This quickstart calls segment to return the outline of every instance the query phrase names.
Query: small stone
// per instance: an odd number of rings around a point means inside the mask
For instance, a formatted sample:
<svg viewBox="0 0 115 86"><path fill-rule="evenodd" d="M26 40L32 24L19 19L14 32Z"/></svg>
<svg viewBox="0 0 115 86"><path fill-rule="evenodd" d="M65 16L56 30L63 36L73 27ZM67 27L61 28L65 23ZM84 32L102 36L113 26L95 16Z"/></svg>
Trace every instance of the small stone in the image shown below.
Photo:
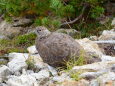
<svg viewBox="0 0 115 86"><path fill-rule="evenodd" d="M89 86L89 82L83 79L79 81L65 81L60 85L58 86Z"/></svg>
<svg viewBox="0 0 115 86"><path fill-rule="evenodd" d="M34 77L38 80L46 78L49 78L50 76L50 75L49 71L44 69L45 70L42 70L37 73L31 73L31 77L32 76Z"/></svg>
<svg viewBox="0 0 115 86"><path fill-rule="evenodd" d="M5 80L6 80L9 75L11 75L11 71L10 70L7 66L3 65L1 66L0 67L0 83L1 83Z"/></svg>
<svg viewBox="0 0 115 86"><path fill-rule="evenodd" d="M58 74L55 68L52 67L48 65L48 68L51 73L53 76L57 76Z"/></svg>
<svg viewBox="0 0 115 86"><path fill-rule="evenodd" d="M67 81L72 79L69 77L70 76L65 73L63 73L59 76L57 76L53 77L53 81L58 82L62 82L67 80Z"/></svg>
<svg viewBox="0 0 115 86"><path fill-rule="evenodd" d="M27 49L29 53L34 54L39 52L37 51L35 45L28 47Z"/></svg>
<svg viewBox="0 0 115 86"><path fill-rule="evenodd" d="M100 86L98 80L93 80L91 81L89 86Z"/></svg>
<svg viewBox="0 0 115 86"><path fill-rule="evenodd" d="M115 73L112 72L109 72L102 75L102 76L98 77L98 81L100 83L100 86L114 86L115 85ZM111 82L114 82L114 83L111 83ZM109 85L106 85L109 84ZM110 81L112 81L110 82ZM114 84L114 85L113 84Z"/></svg>
<svg viewBox="0 0 115 86"><path fill-rule="evenodd" d="M112 21L111 25L114 26L115 26L115 17Z"/></svg>
<svg viewBox="0 0 115 86"><path fill-rule="evenodd" d="M98 39L98 37L96 36L90 36L90 38L89 39L93 41L97 41Z"/></svg>

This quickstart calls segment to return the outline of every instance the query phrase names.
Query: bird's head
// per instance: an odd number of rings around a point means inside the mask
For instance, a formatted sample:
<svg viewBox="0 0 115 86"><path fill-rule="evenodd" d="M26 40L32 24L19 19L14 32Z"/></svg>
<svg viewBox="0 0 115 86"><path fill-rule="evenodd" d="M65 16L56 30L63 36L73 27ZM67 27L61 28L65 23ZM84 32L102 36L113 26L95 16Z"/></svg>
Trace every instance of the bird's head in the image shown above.
<svg viewBox="0 0 115 86"><path fill-rule="evenodd" d="M35 33L36 33L38 37L44 37L48 36L51 32L45 27L43 26L40 26L36 27L36 29Z"/></svg>

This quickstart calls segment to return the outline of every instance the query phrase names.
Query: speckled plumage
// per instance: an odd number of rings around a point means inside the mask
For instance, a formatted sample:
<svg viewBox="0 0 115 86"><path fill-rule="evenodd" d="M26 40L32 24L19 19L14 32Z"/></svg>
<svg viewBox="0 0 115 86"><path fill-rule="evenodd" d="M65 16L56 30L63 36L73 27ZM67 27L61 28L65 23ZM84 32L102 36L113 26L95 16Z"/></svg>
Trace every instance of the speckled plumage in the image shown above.
<svg viewBox="0 0 115 86"><path fill-rule="evenodd" d="M36 48L38 51L38 52L42 58L44 62L48 63L50 65L55 67L63 65L65 62L66 60L66 62L71 58L69 57L74 57L75 55L76 59L80 56L80 55L82 51L83 51L85 50L81 47L79 43L74 40L73 38L68 35L62 33L58 33L54 32L50 33L47 29L48 28L43 27L39 26L41 27L37 27L36 29L38 37L36 39Z"/></svg>

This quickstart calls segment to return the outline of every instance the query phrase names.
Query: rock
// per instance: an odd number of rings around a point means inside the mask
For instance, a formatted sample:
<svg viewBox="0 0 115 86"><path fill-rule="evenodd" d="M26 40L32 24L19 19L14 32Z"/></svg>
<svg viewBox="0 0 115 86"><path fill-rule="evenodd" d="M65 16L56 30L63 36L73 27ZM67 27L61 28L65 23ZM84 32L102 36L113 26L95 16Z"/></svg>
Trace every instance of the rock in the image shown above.
<svg viewBox="0 0 115 86"><path fill-rule="evenodd" d="M79 71L91 72L94 71L95 72L100 71L105 69L106 71L109 67L110 69L112 65L115 64L115 61L108 61L106 62L99 62L91 64L89 64L81 66L77 66L73 67L72 71L78 72Z"/></svg>
<svg viewBox="0 0 115 86"><path fill-rule="evenodd" d="M114 26L115 26L115 17L112 21L111 25Z"/></svg>
<svg viewBox="0 0 115 86"><path fill-rule="evenodd" d="M101 59L103 60L101 61L115 61L115 57L110 56L106 55L102 55Z"/></svg>
<svg viewBox="0 0 115 86"><path fill-rule="evenodd" d="M13 22L12 20L13 24L14 27L25 26L30 26L31 25L33 21L30 19L18 17L17 18L13 18Z"/></svg>
<svg viewBox="0 0 115 86"><path fill-rule="evenodd" d="M48 69L50 73L54 76L57 76L58 74L55 68L52 67L48 65Z"/></svg>
<svg viewBox="0 0 115 86"><path fill-rule="evenodd" d="M102 52L107 55L114 56L115 56L115 43L98 43L99 47L100 47ZM108 42L109 42L109 41L108 40Z"/></svg>
<svg viewBox="0 0 115 86"><path fill-rule="evenodd" d="M100 86L107 86L107 85L105 84L110 84L112 85L108 85L108 86L112 86L115 85L115 77L115 73L111 72L108 72L108 73L101 75L103 76L98 77L98 81L100 84ZM113 82L114 80L114 83L111 83ZM111 82L110 82L110 81L111 81Z"/></svg>
<svg viewBox="0 0 115 86"><path fill-rule="evenodd" d="M32 20L24 18L17 18L19 19L14 18L14 20L13 18L11 23L5 21L5 20L0 22L0 35L2 35L6 37L6 38L9 37L7 38L12 38L20 34L21 32L21 34L26 33L31 29L33 28L29 26L32 24Z"/></svg>
<svg viewBox="0 0 115 86"><path fill-rule="evenodd" d="M34 54L39 52L37 51L35 45L28 47L27 49L29 53Z"/></svg>
<svg viewBox="0 0 115 86"><path fill-rule="evenodd" d="M42 62L39 62L35 64L35 68L37 72L38 71L42 69L47 69L48 67L46 63Z"/></svg>
<svg viewBox="0 0 115 86"><path fill-rule="evenodd" d="M0 35L0 39L8 39L6 36L2 35Z"/></svg>
<svg viewBox="0 0 115 86"><path fill-rule="evenodd" d="M7 64L9 68L12 72L12 73L21 72L23 68L24 69L27 69L27 65L25 61L17 60L19 59L15 59L9 62L7 63L9 64Z"/></svg>
<svg viewBox="0 0 115 86"><path fill-rule="evenodd" d="M100 57L104 54L101 52L101 50L97 44L97 43L94 42L86 38L82 39L77 40L76 38L76 41L83 47L87 54L91 55L89 56L95 56Z"/></svg>
<svg viewBox="0 0 115 86"><path fill-rule="evenodd" d="M74 39L67 35L62 33L54 33L56 32L50 33L47 29L47 28L40 26L41 27L37 27L36 33L38 36L38 38L36 40L36 48L38 51L38 52L42 58L44 62L45 62L52 66L56 67L64 65L65 61L68 61L69 57L76 56L76 59L78 58L77 56L79 56L81 51L83 51L83 49Z"/></svg>
<svg viewBox="0 0 115 86"><path fill-rule="evenodd" d="M97 72L86 72L79 75L80 78L83 78L87 80L91 80L94 79L107 72L108 71L101 71Z"/></svg>
<svg viewBox="0 0 115 86"><path fill-rule="evenodd" d="M34 77L38 80L45 78L49 78L50 74L48 70L42 70L37 73L33 73L30 75Z"/></svg>
<svg viewBox="0 0 115 86"><path fill-rule="evenodd" d="M7 86L38 86L36 79L30 75L22 75L20 76L10 76L7 82L5 82L9 85Z"/></svg>
<svg viewBox="0 0 115 86"><path fill-rule="evenodd" d="M75 37L80 36L80 32L79 32L74 29L59 29L55 32L62 33L64 33L70 35L71 37Z"/></svg>
<svg viewBox="0 0 115 86"><path fill-rule="evenodd" d="M27 57L30 57L27 59L30 59L34 61L34 65L35 64L39 63L38 64L41 62L43 62L43 61L39 54L31 54Z"/></svg>
<svg viewBox="0 0 115 86"><path fill-rule="evenodd" d="M8 54L9 60L10 61L11 61L15 59L17 60L26 61L28 59L29 55L28 53L20 53L12 52L14 53L10 53Z"/></svg>
<svg viewBox="0 0 115 86"><path fill-rule="evenodd" d="M54 78L52 80L55 82L60 82L58 83L70 80L72 80L69 76L68 74L64 73L63 73L59 76L52 77Z"/></svg>
<svg viewBox="0 0 115 86"><path fill-rule="evenodd" d="M10 69L12 72L13 73L17 75L19 74L20 76L20 73L18 73L22 71L22 69L27 69L28 66L27 65L25 61L28 59L29 55L26 53L17 53L13 52L15 53L10 53L8 54L9 60L8 64L7 64Z"/></svg>
<svg viewBox="0 0 115 86"><path fill-rule="evenodd" d="M61 86L89 86L89 82L85 80L81 80L79 81L67 81L63 82Z"/></svg>
<svg viewBox="0 0 115 86"><path fill-rule="evenodd" d="M0 59L0 65L6 65L8 62L8 60L4 59Z"/></svg>
<svg viewBox="0 0 115 86"><path fill-rule="evenodd" d="M33 76L37 81L37 82L40 86L44 86L44 84L46 84L49 80L50 74L48 70L42 70L37 73L32 73L31 76Z"/></svg>
<svg viewBox="0 0 115 86"><path fill-rule="evenodd" d="M99 82L97 81L99 80L93 80L91 81L89 86L100 86Z"/></svg>
<svg viewBox="0 0 115 86"><path fill-rule="evenodd" d="M109 30L105 30L101 33L103 34L99 36L101 37L98 38L98 40L115 40L114 37L115 39L115 30L113 29Z"/></svg>
<svg viewBox="0 0 115 86"><path fill-rule="evenodd" d="M8 86L8 85L4 83L0 83L0 86Z"/></svg>
<svg viewBox="0 0 115 86"><path fill-rule="evenodd" d="M90 36L90 38L89 39L93 41L97 41L98 39L98 37L96 36Z"/></svg>
<svg viewBox="0 0 115 86"><path fill-rule="evenodd" d="M0 83L1 83L6 80L9 75L11 75L11 71L10 70L7 66L3 65L1 66L0 67Z"/></svg>

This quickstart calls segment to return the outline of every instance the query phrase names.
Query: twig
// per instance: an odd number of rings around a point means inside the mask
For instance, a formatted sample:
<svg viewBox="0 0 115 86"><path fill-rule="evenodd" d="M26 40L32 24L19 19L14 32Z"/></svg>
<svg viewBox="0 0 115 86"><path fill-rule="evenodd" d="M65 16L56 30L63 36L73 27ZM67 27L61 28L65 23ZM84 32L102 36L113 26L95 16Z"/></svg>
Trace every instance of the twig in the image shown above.
<svg viewBox="0 0 115 86"><path fill-rule="evenodd" d="M79 20L83 15L84 12L87 6L86 4L83 8L81 13L78 17L71 21L67 22L61 24L61 26L69 24L72 24Z"/></svg>

